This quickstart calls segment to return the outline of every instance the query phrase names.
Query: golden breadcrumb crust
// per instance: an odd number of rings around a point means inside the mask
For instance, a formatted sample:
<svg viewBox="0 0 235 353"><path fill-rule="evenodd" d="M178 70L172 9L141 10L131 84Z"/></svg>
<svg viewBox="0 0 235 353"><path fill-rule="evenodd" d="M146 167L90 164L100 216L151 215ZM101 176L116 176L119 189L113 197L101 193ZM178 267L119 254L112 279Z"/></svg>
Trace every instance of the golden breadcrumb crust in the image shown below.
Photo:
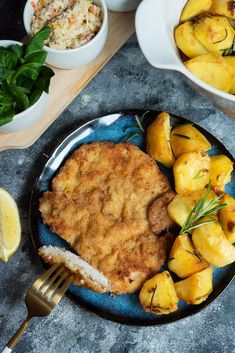
<svg viewBox="0 0 235 353"><path fill-rule="evenodd" d="M50 227L51 231L56 233L73 247L81 257L105 275L111 284L111 293L123 293L134 292L139 289L147 278L158 271L166 259L166 250L168 246L168 237L158 237L150 228L148 220L148 210L153 201L171 189L167 179L158 168L155 161L137 147L129 143L123 144L115 144L107 142L96 142L89 144L85 144L78 148L65 163L52 182L52 191L45 192L40 200L40 209L43 220ZM163 228L158 224L158 233L165 229L165 220L163 216Z"/></svg>

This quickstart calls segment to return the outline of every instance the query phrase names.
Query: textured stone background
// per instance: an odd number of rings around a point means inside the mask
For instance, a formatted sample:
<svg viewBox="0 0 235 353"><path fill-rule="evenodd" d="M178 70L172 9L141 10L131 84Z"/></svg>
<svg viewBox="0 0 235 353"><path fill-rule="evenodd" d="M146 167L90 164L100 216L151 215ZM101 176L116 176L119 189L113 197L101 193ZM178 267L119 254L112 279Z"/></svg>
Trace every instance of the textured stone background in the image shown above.
<svg viewBox="0 0 235 353"><path fill-rule="evenodd" d="M33 183L40 169L43 153L48 153L69 132L89 119L110 111L126 108L149 108L168 111L188 118L198 123L224 142L230 151L235 157L235 121L222 113L190 88L177 73L157 70L149 66L140 51L134 35L87 87L70 105L34 145L26 149L0 152L0 186L8 190L15 198L19 206L23 231L21 247L7 264L0 263L0 351L26 315L23 298L27 289L43 268L35 255L29 236L28 225L28 206ZM235 352L234 315L234 297L235 281L215 302L203 311L195 316L167 326L159 327L140 328L124 326L104 320L75 305L71 300L65 297L54 313L44 320L36 318L15 350L16 353L39 353L43 352L54 353L154 353L231 353ZM23 1L1 0L0 11L4 16L0 22L0 31L1 39L20 39L24 33L20 17ZM8 18L12 20L11 26Z"/></svg>

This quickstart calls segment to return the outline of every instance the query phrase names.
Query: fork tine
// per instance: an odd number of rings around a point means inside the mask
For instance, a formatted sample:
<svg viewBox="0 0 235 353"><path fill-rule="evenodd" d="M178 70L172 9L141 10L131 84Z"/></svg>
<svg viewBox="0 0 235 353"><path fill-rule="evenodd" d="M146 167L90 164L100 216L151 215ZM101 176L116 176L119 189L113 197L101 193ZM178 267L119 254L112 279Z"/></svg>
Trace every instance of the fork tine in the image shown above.
<svg viewBox="0 0 235 353"><path fill-rule="evenodd" d="M46 283L40 290L40 291L43 295L50 287L55 281L57 277L59 277L64 270L63 266L61 266L61 268L60 266L56 272L55 272L53 276L49 278L48 282L46 282Z"/></svg>
<svg viewBox="0 0 235 353"><path fill-rule="evenodd" d="M52 299L53 304L57 305L59 303L63 296L65 292L66 292L72 281L72 276L70 276L65 282L57 291L55 295Z"/></svg>
<svg viewBox="0 0 235 353"><path fill-rule="evenodd" d="M60 274L60 278L55 282L53 283L48 291L45 295L46 296L48 300L50 300L57 289L64 280L67 280L68 276L68 273L66 272L64 272Z"/></svg>
<svg viewBox="0 0 235 353"><path fill-rule="evenodd" d="M46 271L42 273L42 275L34 282L32 286L36 289L39 289L51 275L56 269L60 267L60 264L55 264Z"/></svg>

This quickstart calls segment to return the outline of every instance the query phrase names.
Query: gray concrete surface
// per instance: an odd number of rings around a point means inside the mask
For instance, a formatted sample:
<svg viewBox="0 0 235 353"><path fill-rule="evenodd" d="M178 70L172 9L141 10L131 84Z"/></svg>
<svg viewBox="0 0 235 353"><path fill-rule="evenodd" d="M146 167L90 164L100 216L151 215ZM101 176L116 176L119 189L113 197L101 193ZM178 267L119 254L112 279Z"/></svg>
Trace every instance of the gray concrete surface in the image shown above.
<svg viewBox="0 0 235 353"><path fill-rule="evenodd" d="M221 112L191 89L177 73L157 70L149 66L139 50L135 35L128 42L86 88L36 142L33 146L26 149L0 152L0 186L8 190L15 198L19 207L23 231L21 247L8 263L0 263L0 351L26 315L23 298L27 289L40 272L42 267L32 247L28 227L28 211L30 195L33 183L40 170L42 153L48 153L69 132L87 120L108 112L125 108L149 108L168 111L188 118L198 123L223 141L235 157L235 121ZM235 353L234 314L234 295L235 283L234 281L214 303L197 315L167 326L143 328L130 327L106 321L76 305L69 298L64 298L56 310L46 319L35 319L27 332L15 350L16 353L169 353Z"/></svg>

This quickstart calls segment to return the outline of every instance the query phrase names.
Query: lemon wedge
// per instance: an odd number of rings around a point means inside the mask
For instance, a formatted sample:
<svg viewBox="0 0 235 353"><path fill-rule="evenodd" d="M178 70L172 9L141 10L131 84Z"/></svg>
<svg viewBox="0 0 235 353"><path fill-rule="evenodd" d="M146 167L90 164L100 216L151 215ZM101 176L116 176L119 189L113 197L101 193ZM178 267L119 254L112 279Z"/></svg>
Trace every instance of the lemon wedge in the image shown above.
<svg viewBox="0 0 235 353"><path fill-rule="evenodd" d="M15 253L19 246L21 239L21 227L18 208L15 201L11 195L4 189L0 188L0 259L6 262Z"/></svg>

